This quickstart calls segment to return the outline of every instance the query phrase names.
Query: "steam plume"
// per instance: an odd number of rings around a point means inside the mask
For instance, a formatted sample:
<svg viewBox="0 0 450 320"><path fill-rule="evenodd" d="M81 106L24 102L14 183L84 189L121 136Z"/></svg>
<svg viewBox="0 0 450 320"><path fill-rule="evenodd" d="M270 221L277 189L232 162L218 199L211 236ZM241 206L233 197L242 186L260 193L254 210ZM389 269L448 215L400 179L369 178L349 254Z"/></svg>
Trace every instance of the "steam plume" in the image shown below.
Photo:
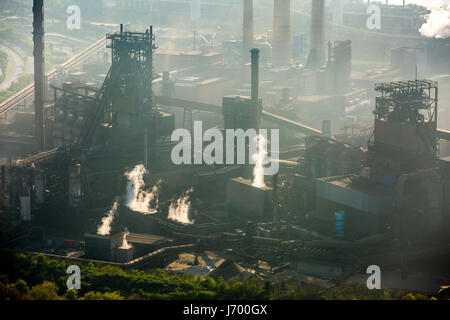
<svg viewBox="0 0 450 320"><path fill-rule="evenodd" d="M123 235L123 237L122 244L120 248L121 249L130 249L132 246L128 243L127 238L128 234L129 236L129 232L126 227Z"/></svg>
<svg viewBox="0 0 450 320"><path fill-rule="evenodd" d="M149 192L145 190L145 183L143 178L148 172L142 164L135 166L134 170L124 173L128 180L127 185L127 195L126 199L127 205L131 210L145 214L152 214L156 213L159 205L159 189L161 181L157 181L159 182L151 188L153 189Z"/></svg>
<svg viewBox="0 0 450 320"><path fill-rule="evenodd" d="M258 188L265 187L264 178L264 160L267 154L266 148L266 141L263 135L259 135L256 137L257 145L257 151L252 157L255 162L255 164L253 172L253 186Z"/></svg>
<svg viewBox="0 0 450 320"><path fill-rule="evenodd" d="M427 23L423 24L419 31L424 37L444 39L450 37L450 9L448 5L444 5L441 9L437 10L432 10L430 14L429 14L427 18Z"/></svg>
<svg viewBox="0 0 450 320"><path fill-rule="evenodd" d="M116 199L113 204L111 209L108 212L106 216L102 218L101 223L97 230L97 234L105 236L105 235L109 235L111 230L111 225L117 212L118 207L119 203Z"/></svg>
<svg viewBox="0 0 450 320"><path fill-rule="evenodd" d="M176 202L172 202L169 207L169 213L168 218L175 221L185 224L191 224L194 222L189 219L189 211L191 204L190 199L190 195L193 191L193 188L191 188L184 192L184 193Z"/></svg>

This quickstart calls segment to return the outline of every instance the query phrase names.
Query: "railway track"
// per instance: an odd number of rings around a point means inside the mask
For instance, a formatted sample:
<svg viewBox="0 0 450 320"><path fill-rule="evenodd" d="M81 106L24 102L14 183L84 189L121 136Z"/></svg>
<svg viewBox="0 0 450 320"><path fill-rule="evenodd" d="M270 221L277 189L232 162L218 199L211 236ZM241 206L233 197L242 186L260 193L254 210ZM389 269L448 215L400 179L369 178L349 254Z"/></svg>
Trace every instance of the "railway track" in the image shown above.
<svg viewBox="0 0 450 320"><path fill-rule="evenodd" d="M79 53L58 67L47 74L48 80L51 81L55 79L60 71L68 70L77 66L90 57L95 54L102 49L106 47L106 38L102 38ZM0 104L0 119L8 119L8 112L13 110L18 105L33 97L34 93L34 83L32 83L9 98Z"/></svg>

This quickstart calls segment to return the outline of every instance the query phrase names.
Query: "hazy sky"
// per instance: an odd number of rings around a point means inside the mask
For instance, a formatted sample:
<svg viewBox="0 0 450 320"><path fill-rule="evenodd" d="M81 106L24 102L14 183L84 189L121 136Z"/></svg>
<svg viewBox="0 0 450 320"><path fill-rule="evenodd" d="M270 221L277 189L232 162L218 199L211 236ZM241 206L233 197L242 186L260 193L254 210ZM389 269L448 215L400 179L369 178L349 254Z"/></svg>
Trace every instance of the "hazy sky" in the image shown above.
<svg viewBox="0 0 450 320"><path fill-rule="evenodd" d="M448 0L406 0L406 4L418 4L427 7L431 9L437 9L443 5L445 3L450 3L450 1ZM397 4L401 5L403 2L403 0L389 0L389 4ZM368 2L365 0L363 0L363 2ZM383 0L378 0L384 2L386 2Z"/></svg>

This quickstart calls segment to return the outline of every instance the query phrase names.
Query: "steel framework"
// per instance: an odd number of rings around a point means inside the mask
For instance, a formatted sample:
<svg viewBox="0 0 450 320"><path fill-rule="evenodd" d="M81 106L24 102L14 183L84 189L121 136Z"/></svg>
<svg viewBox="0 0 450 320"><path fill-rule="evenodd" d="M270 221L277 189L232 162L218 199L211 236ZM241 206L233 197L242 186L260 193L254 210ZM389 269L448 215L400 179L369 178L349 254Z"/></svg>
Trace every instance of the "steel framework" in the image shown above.
<svg viewBox="0 0 450 320"><path fill-rule="evenodd" d="M377 84L375 86L375 91L380 92L381 96L376 98L376 108L374 112L377 119L383 119L392 122L408 122L417 123L432 122L437 123L438 93L438 86L437 82L426 80L411 80Z"/></svg>
<svg viewBox="0 0 450 320"><path fill-rule="evenodd" d="M86 128L83 132L80 143L85 146L89 145L96 127L102 121L113 126L118 126L117 119L117 111L113 110L113 105L116 99L122 96L132 97L133 106L129 106L129 110L133 109L133 128L140 129L146 128L153 110L153 96L152 91L153 69L153 54L156 49L155 38L152 25L144 33L124 31L121 24L119 32L106 35L107 43L107 48L111 48L112 54L112 64L103 84L98 93L96 99L96 105L88 119Z"/></svg>

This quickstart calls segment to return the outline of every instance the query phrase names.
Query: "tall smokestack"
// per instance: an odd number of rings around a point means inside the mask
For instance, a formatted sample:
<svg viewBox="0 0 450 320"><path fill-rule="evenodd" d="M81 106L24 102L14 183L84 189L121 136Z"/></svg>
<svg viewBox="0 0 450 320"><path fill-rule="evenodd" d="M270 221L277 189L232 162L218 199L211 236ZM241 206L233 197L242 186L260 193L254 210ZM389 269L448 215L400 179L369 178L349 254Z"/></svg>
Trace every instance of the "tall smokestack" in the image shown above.
<svg viewBox="0 0 450 320"><path fill-rule="evenodd" d="M253 12L253 0L242 0L244 1L243 6L243 44L244 52L247 52L253 47L254 37Z"/></svg>
<svg viewBox="0 0 450 320"><path fill-rule="evenodd" d="M312 0L311 28L311 49L315 51L316 57L316 66L319 67L323 65L325 60L325 36L324 32L325 26L325 7L324 0Z"/></svg>
<svg viewBox="0 0 450 320"><path fill-rule="evenodd" d="M44 39L43 0L33 0L33 27L34 57L34 83L35 97L34 101L35 111L35 152L45 151L44 115Z"/></svg>
<svg viewBox="0 0 450 320"><path fill-rule="evenodd" d="M251 97L253 113L252 122L253 120L252 126L255 130L259 130L260 124L260 118L259 95L259 49L254 48L250 50L251 54Z"/></svg>
<svg viewBox="0 0 450 320"><path fill-rule="evenodd" d="M272 52L272 63L274 67L277 67L289 65L291 61L291 21L290 0L274 0L274 16Z"/></svg>

